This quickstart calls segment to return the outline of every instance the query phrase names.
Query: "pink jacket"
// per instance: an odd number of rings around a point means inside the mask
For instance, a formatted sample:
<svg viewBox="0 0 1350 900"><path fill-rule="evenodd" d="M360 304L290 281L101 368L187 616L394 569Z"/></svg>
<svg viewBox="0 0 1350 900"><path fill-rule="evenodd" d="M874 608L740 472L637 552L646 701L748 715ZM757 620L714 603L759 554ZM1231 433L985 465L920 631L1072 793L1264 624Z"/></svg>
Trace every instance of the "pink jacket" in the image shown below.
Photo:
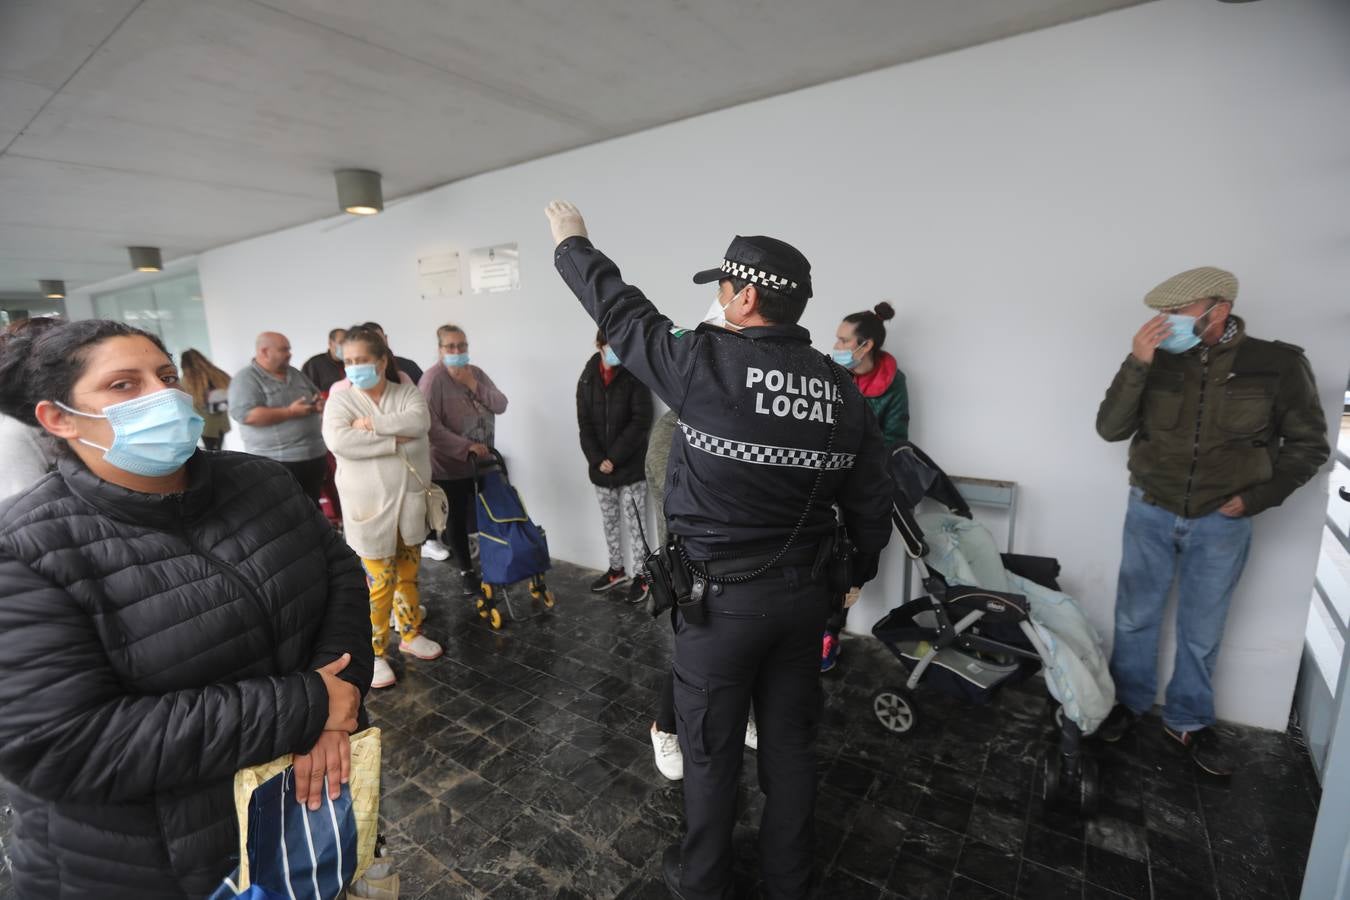
<svg viewBox="0 0 1350 900"><path fill-rule="evenodd" d="M455 479L472 477L473 469L468 461L469 447L476 442L492 447L495 439L495 415L504 413L508 402L506 397L483 371L475 366L468 366L478 381L477 390L472 392L452 378L444 365L436 364L425 372L418 386L426 400L430 415L430 436L433 477L438 480Z"/></svg>

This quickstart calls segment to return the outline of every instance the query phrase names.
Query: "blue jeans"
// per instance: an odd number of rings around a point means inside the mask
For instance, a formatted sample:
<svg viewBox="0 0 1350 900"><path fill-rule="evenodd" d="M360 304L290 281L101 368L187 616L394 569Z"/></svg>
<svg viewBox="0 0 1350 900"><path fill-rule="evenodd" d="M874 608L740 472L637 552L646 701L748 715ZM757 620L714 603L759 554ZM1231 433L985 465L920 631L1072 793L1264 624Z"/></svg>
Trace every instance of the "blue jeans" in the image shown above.
<svg viewBox="0 0 1350 900"><path fill-rule="evenodd" d="M1193 731L1215 723L1212 679L1231 598L1249 554L1252 526L1250 517L1231 518L1216 511L1198 518L1187 519L1144 501L1142 489L1131 488L1123 536L1123 549L1115 611L1114 643L1110 667L1119 702L1140 715L1152 708L1157 690L1157 658L1161 623L1172 584L1179 578L1175 669L1167 688L1163 713L1164 724L1176 731Z"/></svg>

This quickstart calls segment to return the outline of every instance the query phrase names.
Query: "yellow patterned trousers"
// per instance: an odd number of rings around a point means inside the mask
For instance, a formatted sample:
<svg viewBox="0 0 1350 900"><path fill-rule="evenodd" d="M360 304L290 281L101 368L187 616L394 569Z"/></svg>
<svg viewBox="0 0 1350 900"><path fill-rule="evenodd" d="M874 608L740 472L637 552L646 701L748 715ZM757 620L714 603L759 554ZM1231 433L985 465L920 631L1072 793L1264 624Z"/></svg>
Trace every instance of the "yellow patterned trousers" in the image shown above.
<svg viewBox="0 0 1350 900"><path fill-rule="evenodd" d="M377 657L384 656L389 639L391 610L404 640L410 641L418 635L424 618L417 581L421 555L420 544L406 545L399 535L395 557L384 559L360 559L366 574L369 591L373 650Z"/></svg>

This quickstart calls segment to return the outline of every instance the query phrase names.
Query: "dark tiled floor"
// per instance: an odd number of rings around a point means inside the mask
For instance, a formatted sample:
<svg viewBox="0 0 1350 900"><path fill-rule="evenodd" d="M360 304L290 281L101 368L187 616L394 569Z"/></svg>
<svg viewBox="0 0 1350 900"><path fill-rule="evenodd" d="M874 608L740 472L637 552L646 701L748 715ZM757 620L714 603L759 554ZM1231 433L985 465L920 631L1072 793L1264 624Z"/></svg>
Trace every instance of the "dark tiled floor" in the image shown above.
<svg viewBox="0 0 1350 900"><path fill-rule="evenodd" d="M826 875L822 898L1202 898L1296 899L1317 805L1317 787L1305 752L1294 736L1232 728L1247 766L1228 783L1203 780L1163 742L1154 720L1114 747L1099 748L1105 792L1102 813L1091 822L1043 808L1036 762L1045 745L1048 703L1039 680L1005 691L992 706L968 707L921 690L922 723L906 738L883 732L869 710L874 689L899 680L898 665L875 640L849 638L838 671L826 677L827 713L819 744L818 860ZM401 682L370 701L372 715L385 732L384 829L403 878L403 898L663 898L659 853L681 833L682 790L656 773L647 734L670 649L669 625L653 622L618 599L590 595L585 586L594 573L564 564L549 576L559 600L556 610L492 633L466 607L451 563L423 565L429 634L448 647L441 661L396 664ZM761 808L753 753L747 750L741 788L742 813L737 835L739 880L743 888L754 883L754 826ZM0 876L0 897L7 896L7 877Z"/></svg>

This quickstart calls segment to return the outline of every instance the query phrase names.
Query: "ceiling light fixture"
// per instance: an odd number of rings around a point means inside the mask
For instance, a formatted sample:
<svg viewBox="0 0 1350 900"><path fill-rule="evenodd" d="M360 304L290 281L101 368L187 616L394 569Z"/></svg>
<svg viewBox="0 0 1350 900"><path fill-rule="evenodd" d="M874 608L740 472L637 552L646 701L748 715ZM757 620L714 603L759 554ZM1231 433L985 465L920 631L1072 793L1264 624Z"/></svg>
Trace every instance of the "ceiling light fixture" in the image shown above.
<svg viewBox="0 0 1350 900"><path fill-rule="evenodd" d="M375 171L359 169L343 169L335 172L339 208L344 212L355 215L373 215L382 211L384 205L381 182L381 175Z"/></svg>
<svg viewBox="0 0 1350 900"><path fill-rule="evenodd" d="M154 247L129 247L128 249L131 265L134 270L140 272L159 272L163 268L160 248Z"/></svg>
<svg viewBox="0 0 1350 900"><path fill-rule="evenodd" d="M65 285L63 280L39 280L39 286L42 293L46 299L53 300L59 300L64 299L66 294Z"/></svg>

